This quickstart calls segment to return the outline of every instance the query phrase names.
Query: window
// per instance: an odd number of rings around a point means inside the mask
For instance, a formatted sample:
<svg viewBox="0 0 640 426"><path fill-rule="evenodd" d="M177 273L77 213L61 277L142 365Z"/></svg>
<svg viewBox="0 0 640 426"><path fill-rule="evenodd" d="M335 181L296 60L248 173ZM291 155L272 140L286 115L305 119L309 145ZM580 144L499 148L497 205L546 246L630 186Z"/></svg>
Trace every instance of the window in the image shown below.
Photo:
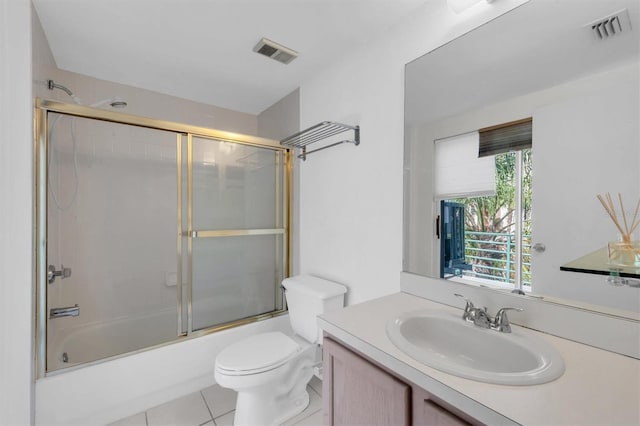
<svg viewBox="0 0 640 426"><path fill-rule="evenodd" d="M478 131L480 141L475 147L475 155L480 159L490 159L494 167L494 193L489 195L461 190L462 196L436 196L440 201L440 244L441 260L440 275L444 278L456 276L500 286L530 290L531 283L530 264L530 247L532 203L531 194L532 173L531 120L527 119ZM466 176L464 166L460 166L459 173ZM464 246L464 257L461 251Z"/></svg>

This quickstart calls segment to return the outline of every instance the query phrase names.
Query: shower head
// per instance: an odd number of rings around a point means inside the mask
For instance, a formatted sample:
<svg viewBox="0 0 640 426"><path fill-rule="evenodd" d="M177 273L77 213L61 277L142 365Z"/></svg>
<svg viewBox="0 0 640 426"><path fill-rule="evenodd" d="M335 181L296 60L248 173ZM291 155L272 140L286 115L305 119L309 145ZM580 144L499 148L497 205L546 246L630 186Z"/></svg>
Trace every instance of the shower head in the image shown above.
<svg viewBox="0 0 640 426"><path fill-rule="evenodd" d="M47 80L47 86L49 90L58 89L63 91L72 98L73 101L77 104L82 105L81 101L77 96L73 94L71 90L64 86L56 83L52 80Z"/></svg>

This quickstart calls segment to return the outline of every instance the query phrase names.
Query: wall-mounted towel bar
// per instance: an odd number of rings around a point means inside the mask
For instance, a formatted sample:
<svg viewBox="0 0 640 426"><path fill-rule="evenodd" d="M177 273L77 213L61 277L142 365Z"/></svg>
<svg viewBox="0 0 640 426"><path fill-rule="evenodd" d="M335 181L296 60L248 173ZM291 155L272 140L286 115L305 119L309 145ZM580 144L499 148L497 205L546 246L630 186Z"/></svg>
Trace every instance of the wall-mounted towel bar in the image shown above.
<svg viewBox="0 0 640 426"><path fill-rule="evenodd" d="M280 144L287 147L302 148L302 153L297 157L306 160L306 155L344 143L352 143L357 146L360 142L360 130L359 126L352 126L335 122L325 121L311 127L286 138L281 140ZM308 151L306 146L311 144L347 131L354 131L353 139L344 140L326 145L319 148Z"/></svg>

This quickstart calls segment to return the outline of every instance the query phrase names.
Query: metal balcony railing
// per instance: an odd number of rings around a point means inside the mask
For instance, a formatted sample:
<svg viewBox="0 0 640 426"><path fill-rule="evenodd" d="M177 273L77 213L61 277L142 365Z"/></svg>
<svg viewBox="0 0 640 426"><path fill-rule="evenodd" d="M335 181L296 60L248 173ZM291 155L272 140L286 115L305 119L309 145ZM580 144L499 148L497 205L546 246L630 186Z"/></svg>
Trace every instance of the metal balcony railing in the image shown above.
<svg viewBox="0 0 640 426"><path fill-rule="evenodd" d="M465 253L466 263L473 265L473 270L464 273L480 278L502 282L506 284L514 284L515 270L515 235L511 233L500 233L465 231ZM527 234L523 236L522 255L522 286L531 286L531 236Z"/></svg>

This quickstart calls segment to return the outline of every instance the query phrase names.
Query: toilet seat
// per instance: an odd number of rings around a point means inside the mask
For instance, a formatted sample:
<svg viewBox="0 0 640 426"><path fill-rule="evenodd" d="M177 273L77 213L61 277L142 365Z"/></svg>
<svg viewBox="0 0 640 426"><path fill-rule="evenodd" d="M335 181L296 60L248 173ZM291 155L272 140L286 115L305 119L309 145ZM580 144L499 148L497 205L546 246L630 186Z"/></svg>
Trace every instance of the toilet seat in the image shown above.
<svg viewBox="0 0 640 426"><path fill-rule="evenodd" d="M285 364L292 358L298 354L302 348L298 343L288 336L281 332L268 332L252 336L231 345L225 349L217 356L215 368L219 373L230 376L236 376L249 375L261 373L275 369Z"/></svg>

